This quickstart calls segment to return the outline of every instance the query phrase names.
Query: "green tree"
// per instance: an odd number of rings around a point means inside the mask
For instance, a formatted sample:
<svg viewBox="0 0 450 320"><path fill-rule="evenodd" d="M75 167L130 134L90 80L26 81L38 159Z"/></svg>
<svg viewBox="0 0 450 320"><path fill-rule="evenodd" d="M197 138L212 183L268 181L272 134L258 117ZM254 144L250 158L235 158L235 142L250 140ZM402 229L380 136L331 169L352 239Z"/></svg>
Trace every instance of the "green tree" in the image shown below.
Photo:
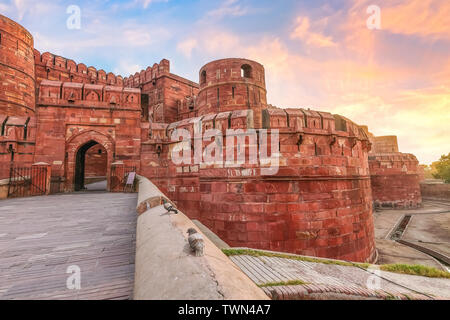
<svg viewBox="0 0 450 320"><path fill-rule="evenodd" d="M445 181L445 183L450 183L450 153L446 155L442 155L439 161L433 163L432 166L434 166L436 170L436 173L433 173L433 177L437 179L441 179Z"/></svg>

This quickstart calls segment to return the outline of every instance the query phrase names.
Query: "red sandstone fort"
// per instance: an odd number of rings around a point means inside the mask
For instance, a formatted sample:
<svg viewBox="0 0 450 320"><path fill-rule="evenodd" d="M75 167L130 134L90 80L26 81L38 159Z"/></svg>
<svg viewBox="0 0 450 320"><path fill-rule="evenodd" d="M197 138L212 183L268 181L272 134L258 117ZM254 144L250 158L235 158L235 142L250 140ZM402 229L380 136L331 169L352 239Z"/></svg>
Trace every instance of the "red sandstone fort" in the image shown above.
<svg viewBox="0 0 450 320"><path fill-rule="evenodd" d="M199 84L170 73L170 62L165 60L127 78L105 72L47 52L42 54L35 49L32 34L16 23L0 14L0 179L10 179L13 169L19 167L45 166L52 186L50 192L68 192L82 189L87 177L107 177L109 191L120 191L125 172L132 170L150 179L192 219L198 219L231 246L257 248L356 261L373 261L377 255L374 241L373 206L400 208L421 206L417 159L414 155L399 153L396 137L374 137L367 128L356 124L344 116L303 108L285 109L272 106L266 101L265 69L260 63L245 59L224 59L211 62L200 68ZM276 174L264 175L261 162L231 167L205 163L175 164L171 158L173 149L181 142L170 139L176 129L187 129L195 140L195 132L216 129L225 135L227 129L266 129L269 138L275 130L279 133L279 166ZM204 148L209 142L199 141Z"/></svg>

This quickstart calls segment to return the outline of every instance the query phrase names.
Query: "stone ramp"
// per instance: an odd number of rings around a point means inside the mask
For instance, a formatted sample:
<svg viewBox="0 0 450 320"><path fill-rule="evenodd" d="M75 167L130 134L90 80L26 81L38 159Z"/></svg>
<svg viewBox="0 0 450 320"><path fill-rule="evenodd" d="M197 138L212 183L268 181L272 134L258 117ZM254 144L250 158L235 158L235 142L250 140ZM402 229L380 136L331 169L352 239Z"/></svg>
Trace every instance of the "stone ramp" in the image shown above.
<svg viewBox="0 0 450 320"><path fill-rule="evenodd" d="M270 285L263 288L266 293L273 299L285 299L289 300L304 299L437 299L443 298L450 299L450 279L429 278L381 271L374 275L375 270L368 270L357 267L301 261L293 259L263 256L236 255L229 258L237 265L259 286ZM299 285L282 285L294 280L300 280L305 284ZM368 288L368 283L379 284L379 286Z"/></svg>
<svg viewBox="0 0 450 320"><path fill-rule="evenodd" d="M5 200L0 202L0 299L131 299L134 279L136 216L135 210L137 194L95 193L80 193ZM81 273L81 290L67 290L66 281L71 274L66 273L68 266L79 266Z"/></svg>

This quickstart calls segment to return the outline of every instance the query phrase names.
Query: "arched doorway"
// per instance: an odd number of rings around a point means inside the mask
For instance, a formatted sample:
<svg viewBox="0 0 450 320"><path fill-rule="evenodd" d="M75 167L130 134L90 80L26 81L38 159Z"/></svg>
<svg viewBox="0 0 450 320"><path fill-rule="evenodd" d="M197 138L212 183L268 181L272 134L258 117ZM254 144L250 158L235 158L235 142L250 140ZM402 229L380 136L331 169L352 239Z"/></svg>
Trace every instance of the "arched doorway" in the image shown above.
<svg viewBox="0 0 450 320"><path fill-rule="evenodd" d="M88 189L101 190L107 188L106 183L103 185L101 182L107 179L107 168L108 162L106 149L100 144L94 140L91 140L79 148L76 156L74 188L77 191ZM93 189L86 186L96 185Z"/></svg>
<svg viewBox="0 0 450 320"><path fill-rule="evenodd" d="M66 142L66 190L71 191L77 191L84 190L86 182L86 177L90 175L93 170L102 168L102 175L105 174L107 181L107 190L109 190L110 178L110 167L113 162L115 145L114 140L111 136L94 130L90 130L88 131L84 131L74 135ZM97 152L96 161L101 159L101 163L91 163L92 157Z"/></svg>

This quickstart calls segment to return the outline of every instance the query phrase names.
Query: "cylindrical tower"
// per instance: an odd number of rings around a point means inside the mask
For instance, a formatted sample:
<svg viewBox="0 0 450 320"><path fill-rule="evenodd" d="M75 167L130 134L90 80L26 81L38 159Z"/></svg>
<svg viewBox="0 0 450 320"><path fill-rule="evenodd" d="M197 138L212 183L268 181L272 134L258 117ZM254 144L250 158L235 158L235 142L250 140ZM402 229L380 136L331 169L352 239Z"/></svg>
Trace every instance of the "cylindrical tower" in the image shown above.
<svg viewBox="0 0 450 320"><path fill-rule="evenodd" d="M15 22L0 14L0 76L1 80L0 87L0 114L11 116L33 116L35 109L35 69L33 47L33 37L25 28Z"/></svg>
<svg viewBox="0 0 450 320"><path fill-rule="evenodd" d="M255 127L261 127L261 112L267 104L265 80L265 71L263 66L257 62L245 59L234 58L217 60L209 63L202 67L200 71L200 89L197 100L198 115L203 115L228 111L248 109L252 109L254 113Z"/></svg>

